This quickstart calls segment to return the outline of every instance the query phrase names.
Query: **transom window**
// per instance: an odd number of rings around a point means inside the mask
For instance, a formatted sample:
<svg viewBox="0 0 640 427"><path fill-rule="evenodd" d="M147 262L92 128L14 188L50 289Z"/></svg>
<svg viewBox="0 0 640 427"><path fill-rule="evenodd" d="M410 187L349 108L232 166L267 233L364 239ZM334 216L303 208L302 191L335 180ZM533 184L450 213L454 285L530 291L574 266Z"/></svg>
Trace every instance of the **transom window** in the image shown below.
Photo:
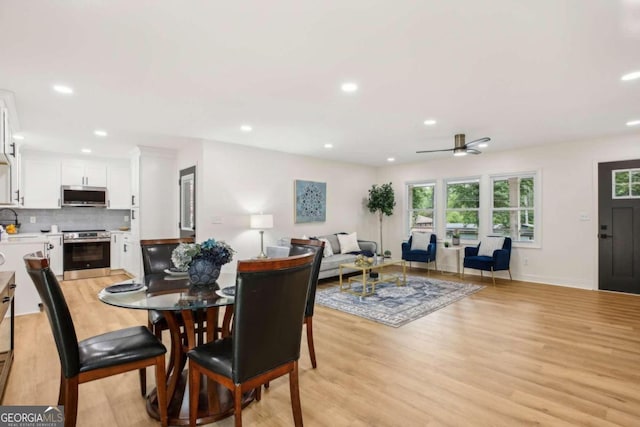
<svg viewBox="0 0 640 427"><path fill-rule="evenodd" d="M521 174L517 175L495 177L491 177L492 190L491 234L511 237L515 241L536 241L536 219L535 174Z"/></svg>
<svg viewBox="0 0 640 427"><path fill-rule="evenodd" d="M450 238L456 233L461 239L472 240L478 240L480 199L480 184L479 179L470 179L466 180L446 181L446 237Z"/></svg>
<svg viewBox="0 0 640 427"><path fill-rule="evenodd" d="M435 182L423 182L421 183L408 184L408 214L409 234L414 231L421 231L435 233Z"/></svg>
<svg viewBox="0 0 640 427"><path fill-rule="evenodd" d="M612 170L613 175L612 180L613 184L612 195L613 199L640 198L640 169L626 169L622 170Z"/></svg>

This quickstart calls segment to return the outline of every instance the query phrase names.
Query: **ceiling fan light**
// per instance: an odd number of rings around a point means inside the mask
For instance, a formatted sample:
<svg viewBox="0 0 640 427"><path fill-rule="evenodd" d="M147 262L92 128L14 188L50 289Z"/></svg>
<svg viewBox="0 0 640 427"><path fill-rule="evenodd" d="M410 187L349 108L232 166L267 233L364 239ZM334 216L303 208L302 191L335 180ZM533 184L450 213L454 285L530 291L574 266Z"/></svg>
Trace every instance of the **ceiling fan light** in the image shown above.
<svg viewBox="0 0 640 427"><path fill-rule="evenodd" d="M488 147L488 143L484 142L480 143L478 145L479 148L484 148Z"/></svg>
<svg viewBox="0 0 640 427"><path fill-rule="evenodd" d="M455 156L463 156L467 155L466 149L462 148L455 148L453 154Z"/></svg>

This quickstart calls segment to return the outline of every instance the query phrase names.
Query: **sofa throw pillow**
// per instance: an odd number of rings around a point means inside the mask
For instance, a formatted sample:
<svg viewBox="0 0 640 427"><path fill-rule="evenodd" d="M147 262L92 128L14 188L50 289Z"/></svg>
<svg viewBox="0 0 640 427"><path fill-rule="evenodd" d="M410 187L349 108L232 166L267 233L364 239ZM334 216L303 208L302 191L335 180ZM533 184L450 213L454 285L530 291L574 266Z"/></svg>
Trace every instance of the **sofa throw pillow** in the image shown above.
<svg viewBox="0 0 640 427"><path fill-rule="evenodd" d="M317 240L324 242L325 246L324 245L323 257L327 257L332 256L334 255L331 244L328 239L324 238L320 238Z"/></svg>
<svg viewBox="0 0 640 427"><path fill-rule="evenodd" d="M481 240L480 247L478 252L478 256L487 256L492 257L495 250L502 249L504 242L504 237L488 237Z"/></svg>
<svg viewBox="0 0 640 427"><path fill-rule="evenodd" d="M430 233L420 232L412 232L412 237L411 250L421 250L425 251L428 250L428 246L430 242Z"/></svg>
<svg viewBox="0 0 640 427"><path fill-rule="evenodd" d="M349 234L338 234L337 237L340 244L340 254L347 254L351 252L359 251L361 250L357 241L357 237L356 232Z"/></svg>
<svg viewBox="0 0 640 427"><path fill-rule="evenodd" d="M330 235L326 235L318 236L318 239L323 238L328 240L332 249L332 253L335 254L339 254L340 252L340 245L337 237L334 233Z"/></svg>

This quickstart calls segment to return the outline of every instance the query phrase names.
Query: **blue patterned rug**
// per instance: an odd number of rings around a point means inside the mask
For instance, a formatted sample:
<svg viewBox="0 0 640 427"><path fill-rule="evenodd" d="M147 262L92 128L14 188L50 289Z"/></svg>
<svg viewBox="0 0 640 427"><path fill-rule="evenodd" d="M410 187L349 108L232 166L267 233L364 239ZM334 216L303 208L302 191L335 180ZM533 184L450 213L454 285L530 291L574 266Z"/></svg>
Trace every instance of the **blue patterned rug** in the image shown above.
<svg viewBox="0 0 640 427"><path fill-rule="evenodd" d="M459 300L484 288L483 286L445 281L425 277L407 276L407 285L396 287L395 282L387 283L378 283L375 294L367 297L356 296L347 292L340 292L338 285L328 288L318 288L315 303L334 309L358 316L393 327L399 327ZM361 284L359 288L354 282L351 287L355 290L361 289Z"/></svg>

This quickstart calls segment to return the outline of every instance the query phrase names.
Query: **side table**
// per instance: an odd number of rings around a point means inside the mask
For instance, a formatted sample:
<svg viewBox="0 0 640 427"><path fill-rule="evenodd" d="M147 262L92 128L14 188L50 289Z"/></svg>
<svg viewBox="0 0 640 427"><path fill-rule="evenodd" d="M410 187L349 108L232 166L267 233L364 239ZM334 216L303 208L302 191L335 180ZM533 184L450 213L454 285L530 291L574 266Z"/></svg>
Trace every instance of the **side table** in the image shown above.
<svg viewBox="0 0 640 427"><path fill-rule="evenodd" d="M460 267L460 254L463 248L462 246L451 246L449 247L442 247L443 253L447 254L451 253L455 253L456 270L456 274L462 279L462 275ZM440 262L441 268L441 273L442 275L446 272L442 270L442 267L444 263Z"/></svg>

